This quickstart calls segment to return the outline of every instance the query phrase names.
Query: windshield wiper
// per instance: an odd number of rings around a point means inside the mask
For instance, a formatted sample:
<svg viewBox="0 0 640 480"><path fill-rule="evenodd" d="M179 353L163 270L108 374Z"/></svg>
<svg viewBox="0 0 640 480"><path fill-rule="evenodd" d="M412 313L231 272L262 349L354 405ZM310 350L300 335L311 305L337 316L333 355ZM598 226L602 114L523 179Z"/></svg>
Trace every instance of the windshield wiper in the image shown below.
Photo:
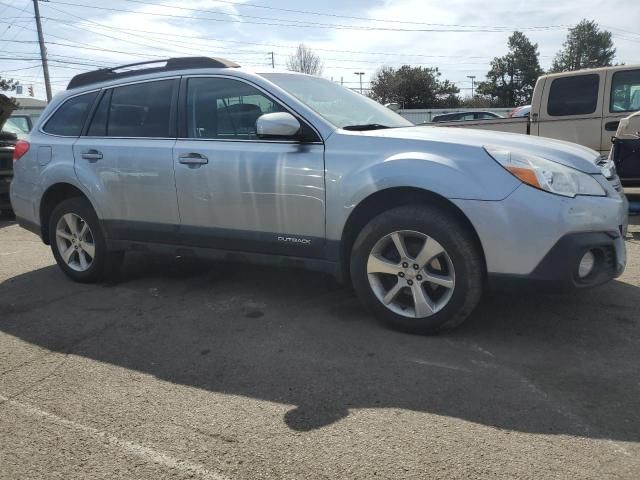
<svg viewBox="0 0 640 480"><path fill-rule="evenodd" d="M380 129L385 129L392 128L392 127L385 125L374 123L369 124L351 125L341 127L345 130L358 131L375 130Z"/></svg>

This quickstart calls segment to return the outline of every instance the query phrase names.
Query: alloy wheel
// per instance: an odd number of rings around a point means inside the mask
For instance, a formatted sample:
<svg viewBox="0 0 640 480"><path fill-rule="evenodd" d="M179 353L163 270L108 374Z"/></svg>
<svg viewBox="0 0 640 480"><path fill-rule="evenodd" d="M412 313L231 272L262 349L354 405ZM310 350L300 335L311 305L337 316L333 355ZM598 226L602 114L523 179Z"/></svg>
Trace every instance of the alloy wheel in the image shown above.
<svg viewBox="0 0 640 480"><path fill-rule="evenodd" d="M431 316L439 312L447 305L453 294L455 287L455 272L451 258L439 242L425 234L414 231L405 230L391 233L385 236L375 244L368 257L367 266L368 279L372 290L380 302L396 314L412 318L423 318Z"/></svg>
<svg viewBox="0 0 640 480"><path fill-rule="evenodd" d="M95 244L94 237L88 224L85 220L78 215L73 213L66 213L58 221L56 227L56 242L59 253L66 265L75 271L80 272L87 271L91 266L95 257Z"/></svg>

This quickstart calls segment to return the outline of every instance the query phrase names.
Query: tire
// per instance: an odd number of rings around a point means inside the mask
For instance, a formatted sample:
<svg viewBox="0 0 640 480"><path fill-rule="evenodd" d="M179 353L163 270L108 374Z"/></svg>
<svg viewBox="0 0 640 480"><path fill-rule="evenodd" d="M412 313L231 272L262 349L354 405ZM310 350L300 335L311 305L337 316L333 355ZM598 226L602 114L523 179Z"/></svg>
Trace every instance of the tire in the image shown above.
<svg viewBox="0 0 640 480"><path fill-rule="evenodd" d="M103 280L108 274L118 269L123 257L123 252L109 252L103 231L97 216L91 205L85 198L75 197L63 201L55 207L51 214L49 222L49 236L51 248L56 261L65 274L75 281L83 283L93 283Z"/></svg>
<svg viewBox="0 0 640 480"><path fill-rule="evenodd" d="M482 253L472 232L452 211L446 208L423 205L412 205L395 208L382 213L369 222L356 238L351 254L350 269L353 286L360 300L370 312L392 328L411 333L430 335L458 326L471 314L482 296L485 274ZM400 251L399 244L404 249L403 256Z"/></svg>

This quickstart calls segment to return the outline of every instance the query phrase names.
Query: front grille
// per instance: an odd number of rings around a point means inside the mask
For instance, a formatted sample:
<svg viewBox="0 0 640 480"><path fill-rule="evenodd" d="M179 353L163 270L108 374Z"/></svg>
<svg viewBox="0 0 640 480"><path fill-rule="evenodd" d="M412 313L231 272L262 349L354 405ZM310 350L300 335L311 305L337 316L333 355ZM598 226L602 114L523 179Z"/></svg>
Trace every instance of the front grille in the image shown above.
<svg viewBox="0 0 640 480"><path fill-rule="evenodd" d="M603 257L603 262L606 267L610 268L615 270L617 266L617 262L616 255L614 248L610 246L602 247Z"/></svg>

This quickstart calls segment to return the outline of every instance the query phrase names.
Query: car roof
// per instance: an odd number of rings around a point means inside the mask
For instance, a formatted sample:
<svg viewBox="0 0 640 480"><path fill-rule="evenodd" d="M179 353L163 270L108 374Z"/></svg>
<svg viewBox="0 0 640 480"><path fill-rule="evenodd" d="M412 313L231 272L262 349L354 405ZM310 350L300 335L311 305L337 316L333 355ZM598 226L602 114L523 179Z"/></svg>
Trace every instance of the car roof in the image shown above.
<svg viewBox="0 0 640 480"><path fill-rule="evenodd" d="M629 70L640 69L640 64L634 65L623 65L607 67L594 68L577 70L568 72L562 72L544 75L539 78L547 78L552 79L562 77L572 76L593 73L598 74L603 72L612 71L620 71Z"/></svg>
<svg viewBox="0 0 640 480"><path fill-rule="evenodd" d="M113 67L99 69L75 75L70 81L67 87L67 90L102 82L107 81L134 77L143 74L162 72L174 72L180 70L206 68L238 68L241 66L227 59L207 57L180 57L140 62ZM133 67L147 67L133 69Z"/></svg>

